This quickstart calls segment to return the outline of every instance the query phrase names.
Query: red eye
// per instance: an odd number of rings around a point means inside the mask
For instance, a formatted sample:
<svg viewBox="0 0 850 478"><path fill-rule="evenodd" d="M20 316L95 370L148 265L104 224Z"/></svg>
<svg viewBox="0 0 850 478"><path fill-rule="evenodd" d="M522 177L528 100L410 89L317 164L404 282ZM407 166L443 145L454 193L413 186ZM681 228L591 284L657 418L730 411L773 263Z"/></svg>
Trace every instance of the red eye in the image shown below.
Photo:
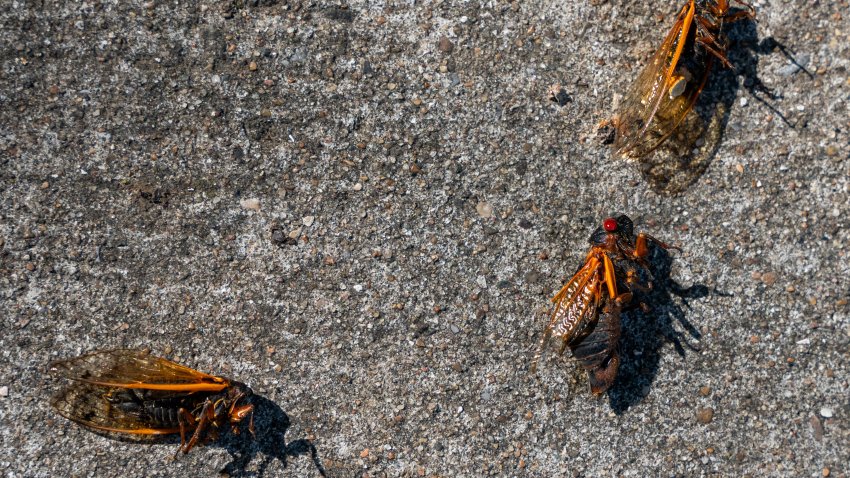
<svg viewBox="0 0 850 478"><path fill-rule="evenodd" d="M603 222L603 228L608 232L614 232L617 230L618 226L617 221L613 218L606 218Z"/></svg>

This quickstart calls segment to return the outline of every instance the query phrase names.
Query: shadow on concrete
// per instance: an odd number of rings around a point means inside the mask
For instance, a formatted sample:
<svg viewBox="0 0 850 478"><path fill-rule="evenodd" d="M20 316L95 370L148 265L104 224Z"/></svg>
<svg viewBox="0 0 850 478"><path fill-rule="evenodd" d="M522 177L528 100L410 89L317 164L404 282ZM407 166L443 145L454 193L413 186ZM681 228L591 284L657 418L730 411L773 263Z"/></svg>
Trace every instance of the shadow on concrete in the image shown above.
<svg viewBox="0 0 850 478"><path fill-rule="evenodd" d="M652 290L644 292L633 291L635 295L629 310L622 314L620 346L621 365L614 386L607 392L612 410L620 415L632 406L640 402L648 395L659 367L661 349L666 343L671 343L681 358L685 358L687 349L698 350L690 343L691 339L700 339L701 335L697 328L685 317L690 301L708 296L711 291L705 285L697 284L684 288L669 277L673 258L670 253L658 247L652 246L649 260L654 278ZM647 304L650 309L644 312L639 303ZM685 330L680 333L676 324Z"/></svg>
<svg viewBox="0 0 850 478"><path fill-rule="evenodd" d="M279 460L284 468L288 465L288 458L294 458L303 455L309 455L320 477L327 476L316 449L312 442L306 439L300 439L287 443L285 435L291 423L287 414L275 403L259 395L250 397L255 407L255 421L256 437L246 432L236 435L229 433L215 444L225 448L234 459L220 470L220 475L235 477L264 477L267 468L275 460ZM253 464L259 455L259 463Z"/></svg>

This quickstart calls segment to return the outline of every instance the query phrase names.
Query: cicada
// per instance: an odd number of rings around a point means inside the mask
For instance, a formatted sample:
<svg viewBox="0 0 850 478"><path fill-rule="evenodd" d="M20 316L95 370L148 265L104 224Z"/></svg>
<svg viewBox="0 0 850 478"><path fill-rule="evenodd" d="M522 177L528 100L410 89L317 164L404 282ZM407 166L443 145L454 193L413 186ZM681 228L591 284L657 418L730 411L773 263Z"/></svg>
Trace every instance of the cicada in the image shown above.
<svg viewBox="0 0 850 478"><path fill-rule="evenodd" d="M253 414L254 406L246 400L252 395L251 389L243 383L204 373L151 354L146 350L117 349L96 351L74 358L50 363L50 372L74 381L52 399L51 404L59 414L82 425L99 431L131 434L137 436L180 434L181 442L177 452L187 453L197 445L216 438L219 430L230 423L234 433L239 433L238 424L248 418L250 433L254 434Z"/></svg>
<svg viewBox="0 0 850 478"><path fill-rule="evenodd" d="M732 67L725 54L726 42L721 33L723 24L745 18L754 18L754 12L751 6L739 0L688 0L678 13L675 23L647 66L643 69L622 100L612 119L603 121L602 126L611 125L614 129L614 147L618 154L630 159L636 159L646 156L660 146L677 128L692 109L700 93L703 89L715 59L727 67ZM745 10L730 11L730 1L740 4Z"/></svg>
<svg viewBox="0 0 850 478"><path fill-rule="evenodd" d="M626 214L604 219L601 225L590 235L591 250L577 271L552 299L553 309L531 366L531 372L535 374L538 363L549 340L553 336L561 340L559 355L569 346L574 356L588 373L592 394L597 395L604 393L615 381L620 362L618 348L620 333L620 314L632 301L634 292L650 290L652 286L648 262L650 241L664 249L676 248L662 242L643 232L635 236L632 220Z"/></svg>

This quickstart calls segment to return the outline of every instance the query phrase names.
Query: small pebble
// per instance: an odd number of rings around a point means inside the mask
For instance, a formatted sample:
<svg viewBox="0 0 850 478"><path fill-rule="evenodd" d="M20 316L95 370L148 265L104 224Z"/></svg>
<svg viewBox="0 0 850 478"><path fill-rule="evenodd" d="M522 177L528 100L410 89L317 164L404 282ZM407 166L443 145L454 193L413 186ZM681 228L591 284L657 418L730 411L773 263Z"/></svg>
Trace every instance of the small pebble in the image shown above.
<svg viewBox="0 0 850 478"><path fill-rule="evenodd" d="M256 62L255 61L251 61L248 67L250 71L256 71L258 68L258 66Z"/></svg>
<svg viewBox="0 0 850 478"><path fill-rule="evenodd" d="M365 458L369 456L369 449L367 448L363 450L362 450L359 455L361 458Z"/></svg>
<svg viewBox="0 0 850 478"><path fill-rule="evenodd" d="M834 411L832 408L826 407L824 407L820 409L820 413L822 417L826 418L830 418L833 417Z"/></svg>
<svg viewBox="0 0 850 478"><path fill-rule="evenodd" d="M438 47L441 52L446 53L451 53L455 47L452 43L447 37L444 36L439 39L438 43Z"/></svg>
<svg viewBox="0 0 850 478"><path fill-rule="evenodd" d="M712 408L703 408L697 411L697 420L699 423L706 424L710 423L713 419L714 411Z"/></svg>
<svg viewBox="0 0 850 478"><path fill-rule="evenodd" d="M493 216L493 209L491 205L485 202L479 202L476 207L477 212L481 218L489 218Z"/></svg>
<svg viewBox="0 0 850 478"><path fill-rule="evenodd" d="M802 54L795 58L796 62L790 62L777 69L776 72L778 75L788 77L800 71L807 66L810 60L810 56L806 54Z"/></svg>
<svg viewBox="0 0 850 478"><path fill-rule="evenodd" d="M4 398L8 397L9 393L9 389L8 386L0 386L0 398Z"/></svg>
<svg viewBox="0 0 850 478"><path fill-rule="evenodd" d="M777 278L776 274L772 272L763 273L761 279L763 283L769 286L771 286L776 282Z"/></svg>
<svg viewBox="0 0 850 478"><path fill-rule="evenodd" d="M305 216L302 220L303 225L307 227L309 227L314 223L315 217L313 216Z"/></svg>
<svg viewBox="0 0 850 478"><path fill-rule="evenodd" d="M255 198L246 199L240 200L240 205L242 208L256 211L260 211L260 201Z"/></svg>
<svg viewBox="0 0 850 478"><path fill-rule="evenodd" d="M362 183L357 182L353 187L354 192L355 191L359 191L362 190L363 186Z"/></svg>
<svg viewBox="0 0 850 478"><path fill-rule="evenodd" d="M699 394L704 397L708 396L711 392L711 391L710 387L706 386L702 386L699 390Z"/></svg>
<svg viewBox="0 0 850 478"><path fill-rule="evenodd" d="M452 324L450 326L452 332L456 334L457 334L461 331L460 330L456 325Z"/></svg>
<svg viewBox="0 0 850 478"><path fill-rule="evenodd" d="M819 418L814 414L810 419L810 424L816 441L822 441L824 432L823 426Z"/></svg>

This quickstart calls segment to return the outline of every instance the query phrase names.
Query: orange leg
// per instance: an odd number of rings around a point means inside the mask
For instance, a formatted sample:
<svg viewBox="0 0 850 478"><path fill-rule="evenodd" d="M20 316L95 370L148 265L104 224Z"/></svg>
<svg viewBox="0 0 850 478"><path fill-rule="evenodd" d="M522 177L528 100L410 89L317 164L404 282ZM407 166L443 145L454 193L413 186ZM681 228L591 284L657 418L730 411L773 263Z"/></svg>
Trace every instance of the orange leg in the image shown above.
<svg viewBox="0 0 850 478"><path fill-rule="evenodd" d="M239 400L245 396L241 394L238 398L234 399L229 411L228 414L230 421L233 425L232 430L234 434L239 434L240 430L237 424L242 421L246 415L250 414L249 430L253 436L254 435L253 416L254 405L250 404L240 406L236 406Z"/></svg>
<svg viewBox="0 0 850 478"><path fill-rule="evenodd" d="M681 248L669 245L661 241L646 233L639 233L636 241L634 250L632 254L635 259L644 259L649 255L648 242L650 241L664 249L673 249L681 251Z"/></svg>
<svg viewBox="0 0 850 478"><path fill-rule="evenodd" d="M606 253L602 254L604 269L604 279L608 289L610 297L615 298L619 296L616 285L616 277L614 267L612 262Z"/></svg>
<svg viewBox="0 0 850 478"><path fill-rule="evenodd" d="M648 292L652 290L652 284L653 283L649 282L645 285L638 282L638 278L636 276L635 270L629 270L627 273L626 282L628 285L629 289L635 289L642 292Z"/></svg>
<svg viewBox="0 0 850 478"><path fill-rule="evenodd" d="M696 41L710 53L719 59L726 68L733 68L732 64L731 64L723 52L725 49L725 45L721 45L715 37L706 31L705 31L700 35L698 34ZM699 22L701 23L706 21L700 17ZM702 25L708 30L709 26L705 24Z"/></svg>

